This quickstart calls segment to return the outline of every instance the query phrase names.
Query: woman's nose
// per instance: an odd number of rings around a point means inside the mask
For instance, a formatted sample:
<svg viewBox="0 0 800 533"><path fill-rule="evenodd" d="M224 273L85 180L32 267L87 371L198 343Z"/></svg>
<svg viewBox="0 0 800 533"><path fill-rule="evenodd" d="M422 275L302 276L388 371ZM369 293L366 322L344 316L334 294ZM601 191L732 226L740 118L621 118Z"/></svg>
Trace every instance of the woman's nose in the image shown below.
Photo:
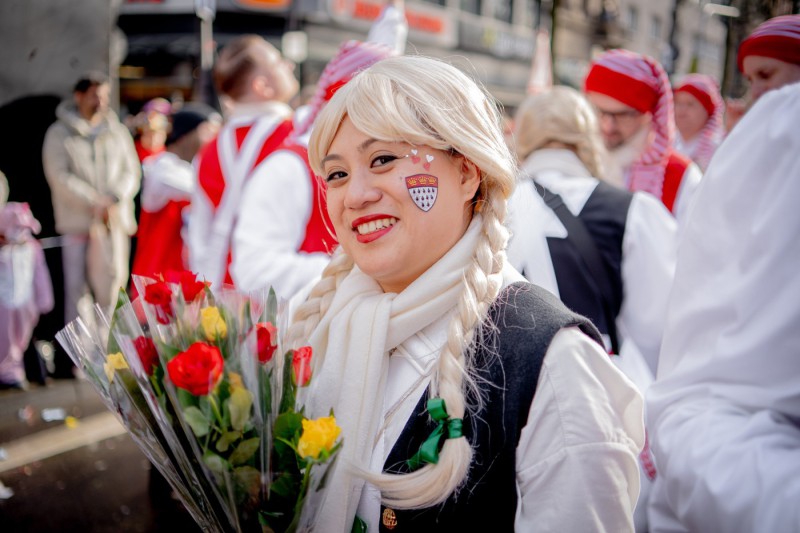
<svg viewBox="0 0 800 533"><path fill-rule="evenodd" d="M344 200L345 207L351 209L358 209L377 201L382 197L382 192L376 183L374 178L365 172L354 172L351 176L347 184L347 188Z"/></svg>

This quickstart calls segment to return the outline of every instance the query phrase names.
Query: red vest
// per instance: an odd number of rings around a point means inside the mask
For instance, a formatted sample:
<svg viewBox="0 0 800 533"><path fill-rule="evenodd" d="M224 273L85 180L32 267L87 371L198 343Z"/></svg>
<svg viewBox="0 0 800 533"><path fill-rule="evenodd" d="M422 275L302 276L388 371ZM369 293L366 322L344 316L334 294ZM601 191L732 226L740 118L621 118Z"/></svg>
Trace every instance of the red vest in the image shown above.
<svg viewBox="0 0 800 533"><path fill-rule="evenodd" d="M185 200L179 201L171 200L160 210L152 212L142 209L138 227L136 252L132 268L132 274L153 277L171 270L180 272L186 268L183 257L184 245L181 235L182 223L182 210L191 203ZM133 299L136 295L136 290L132 283Z"/></svg>
<svg viewBox="0 0 800 533"><path fill-rule="evenodd" d="M325 204L324 184L315 176L308 163L307 148L289 140L293 127L293 122L289 119L279 125L265 141L256 159L251 172L270 155L281 149L289 150L299 155L305 163L312 183L313 199L313 207L306 228L306 238L298 251L331 253L337 242L332 231L332 225L329 221ZM205 193L215 210L219 207L226 185L226 181L221 168L216 138L200 153L198 172L198 185ZM241 147L253 124L238 128L235 132L237 148ZM230 274L231 252L229 243L225 283L234 285Z"/></svg>
<svg viewBox="0 0 800 533"><path fill-rule="evenodd" d="M661 200L666 207L674 214L674 206L680 185L689 166L693 162L689 159L673 150L671 150L665 171Z"/></svg>
<svg viewBox="0 0 800 533"><path fill-rule="evenodd" d="M292 151L301 157L307 168L312 188L312 207L309 219L306 227L305 238L298 251L309 253L320 252L331 254L338 243L328 214L326 202L326 183L315 175L309 164L307 148L291 140L282 145L281 149Z"/></svg>

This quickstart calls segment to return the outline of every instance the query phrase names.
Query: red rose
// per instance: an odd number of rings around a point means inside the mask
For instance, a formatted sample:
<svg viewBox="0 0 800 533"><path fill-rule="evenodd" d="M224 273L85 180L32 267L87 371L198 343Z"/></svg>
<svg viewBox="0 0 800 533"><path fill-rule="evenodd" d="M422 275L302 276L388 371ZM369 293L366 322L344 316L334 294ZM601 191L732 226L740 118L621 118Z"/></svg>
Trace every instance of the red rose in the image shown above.
<svg viewBox="0 0 800 533"><path fill-rule="evenodd" d="M144 368L148 375L152 375L155 367L159 365L159 357L152 339L142 336L140 336L134 340L134 345Z"/></svg>
<svg viewBox="0 0 800 533"><path fill-rule="evenodd" d="M216 347L202 342L195 342L186 351L178 353L174 358L167 363L167 371L172 382L178 387L186 390L196 396L207 395L218 383L222 376L224 363L220 350Z"/></svg>
<svg viewBox="0 0 800 533"><path fill-rule="evenodd" d="M256 323L257 350L259 362L265 364L271 360L277 347L277 330L273 324L269 322L265 323Z"/></svg>
<svg viewBox="0 0 800 533"><path fill-rule="evenodd" d="M301 386L306 386L310 380L312 372L311 368L312 350L311 346L305 346L293 351L293 358L292 362L293 372L293 379L296 385Z"/></svg>
<svg viewBox="0 0 800 533"><path fill-rule="evenodd" d="M168 284L164 282L156 282L146 286L145 291L145 301L154 305L166 305L171 302L172 292Z"/></svg>
<svg viewBox="0 0 800 533"><path fill-rule="evenodd" d="M155 307L157 321L163 324L169 324L169 319L173 316L171 307L172 291L168 284L164 282L157 282L146 286L144 300Z"/></svg>
<svg viewBox="0 0 800 533"><path fill-rule="evenodd" d="M197 295L203 293L203 291L206 287L207 283L203 281L197 281L197 274L185 270L181 272L180 279L181 289L183 292L183 299L189 302L193 302Z"/></svg>

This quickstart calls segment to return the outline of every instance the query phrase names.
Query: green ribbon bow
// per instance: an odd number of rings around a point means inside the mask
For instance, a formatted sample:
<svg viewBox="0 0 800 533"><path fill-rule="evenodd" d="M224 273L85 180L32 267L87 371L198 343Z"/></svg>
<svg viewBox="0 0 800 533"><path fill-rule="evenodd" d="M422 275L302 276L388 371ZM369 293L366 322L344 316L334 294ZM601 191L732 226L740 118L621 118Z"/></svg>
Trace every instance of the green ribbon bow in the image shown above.
<svg viewBox="0 0 800 533"><path fill-rule="evenodd" d="M356 515L351 531L351 533L367 533L368 527L365 521Z"/></svg>
<svg viewBox="0 0 800 533"><path fill-rule="evenodd" d="M439 422L436 427L430 435L423 443L420 448L407 462L408 467L413 471L421 467L423 463L429 463L434 464L438 463L439 457L439 451L443 444L443 439L459 438L463 436L463 419L459 418L450 418L446 411L446 407L444 399L440 398L434 398L428 400L426 409L431 417L435 420Z"/></svg>

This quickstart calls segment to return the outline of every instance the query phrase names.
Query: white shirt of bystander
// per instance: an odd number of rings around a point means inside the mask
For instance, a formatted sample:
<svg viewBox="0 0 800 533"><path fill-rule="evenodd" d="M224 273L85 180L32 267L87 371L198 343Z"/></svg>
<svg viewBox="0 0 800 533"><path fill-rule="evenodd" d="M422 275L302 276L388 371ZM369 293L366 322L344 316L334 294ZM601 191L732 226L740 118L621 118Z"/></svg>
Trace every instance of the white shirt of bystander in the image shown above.
<svg viewBox="0 0 800 533"><path fill-rule="evenodd" d="M800 136L796 133L800 114L800 83L764 94L718 149L696 195L681 239L657 378L647 394L648 425L659 472L651 499L650 531L691 531L716 532L745 531L797 531L800 527L800 395L800 306L797 301L800 294L800 211L796 205L800 194Z"/></svg>

